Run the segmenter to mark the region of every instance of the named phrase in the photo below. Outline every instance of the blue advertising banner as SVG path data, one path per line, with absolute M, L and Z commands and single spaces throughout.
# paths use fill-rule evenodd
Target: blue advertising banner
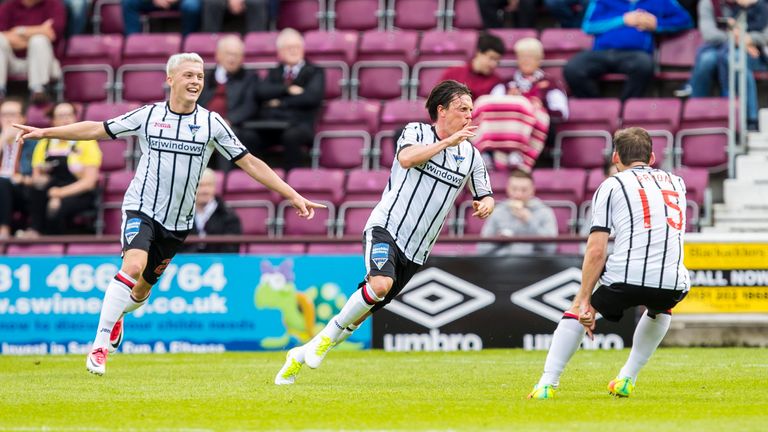
M 283 350 L 305 342 L 337 313 L 365 274 L 364 262 L 358 256 L 277 256 L 273 257 L 225 255 L 178 255 L 155 286 L 147 304 L 126 317 L 125 338 L 120 350 L 132 353 L 165 352 L 218 352 L 228 350 Z M 86 353 L 96 332 L 104 292 L 119 268 L 120 259 L 113 257 L 0 257 L 0 354 Z M 371 347 L 371 326 L 366 322 L 341 348 L 362 349 Z

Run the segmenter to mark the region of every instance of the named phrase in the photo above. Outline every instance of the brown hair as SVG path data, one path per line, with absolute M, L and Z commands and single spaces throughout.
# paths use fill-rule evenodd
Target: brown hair
M 652 139 L 645 129 L 637 127 L 632 127 L 619 130 L 614 134 L 613 142 L 614 148 L 618 155 L 620 160 L 623 165 L 629 165 L 634 162 L 650 163 L 652 151 Z

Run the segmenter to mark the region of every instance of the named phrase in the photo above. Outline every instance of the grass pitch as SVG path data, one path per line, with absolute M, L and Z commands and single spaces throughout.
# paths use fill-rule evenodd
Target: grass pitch
M 115 355 L 109 358 L 107 375 L 98 378 L 85 372 L 85 356 L 0 356 L 0 429 L 21 431 L 214 430 L 353 430 L 370 429 L 407 430 L 626 431 L 766 431 L 768 421 L 768 349 L 674 349 L 660 349 L 642 373 L 632 397 L 618 400 L 608 395 L 606 387 L 626 359 L 628 351 L 579 351 L 565 372 L 555 401 L 531 401 L 524 399 L 541 372 L 546 353 L 515 350 L 490 350 L 468 353 L 430 353 L 332 352 L 318 371 L 304 368 L 294 386 L 275 386 L 272 381 L 283 360 L 285 353 L 234 353 L 207 355 Z

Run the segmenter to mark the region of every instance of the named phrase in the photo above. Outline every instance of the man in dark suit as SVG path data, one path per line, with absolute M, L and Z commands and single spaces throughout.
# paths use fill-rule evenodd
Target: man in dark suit
M 199 99 L 198 103 L 212 111 L 218 112 L 229 124 L 246 147 L 253 153 L 258 139 L 253 131 L 242 127 L 244 122 L 255 119 L 258 108 L 254 93 L 258 79 L 254 74 L 243 68 L 244 54 L 244 45 L 239 37 L 232 35 L 221 38 L 218 42 L 216 52 L 216 67 L 214 73 L 206 74 L 204 89 Z M 232 166 L 217 155 L 217 168 L 227 170 Z
M 316 117 L 322 105 L 325 88 L 324 70 L 306 61 L 304 57 L 304 42 L 302 36 L 295 30 L 289 28 L 283 30 L 278 36 L 276 42 L 279 65 L 269 71 L 267 77 L 256 85 L 256 97 L 262 103 L 258 118 L 262 124 L 258 129 L 261 146 L 279 144 L 283 148 L 286 170 L 295 167 L 301 162 L 303 153 L 311 146 L 313 142 Z
M 197 198 L 195 204 L 195 222 L 192 234 L 202 237 L 209 235 L 234 235 L 242 233 L 241 221 L 236 213 L 225 204 L 223 200 L 215 195 L 217 179 L 214 170 L 206 168 L 201 176 L 197 192 Z M 236 253 L 240 249 L 238 244 L 195 243 L 197 244 L 186 244 L 182 250 L 189 253 Z

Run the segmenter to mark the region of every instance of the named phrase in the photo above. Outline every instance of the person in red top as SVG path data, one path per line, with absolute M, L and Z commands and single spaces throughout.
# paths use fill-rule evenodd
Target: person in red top
M 505 47 L 503 42 L 500 38 L 487 33 L 479 35 L 475 56 L 465 65 L 446 69 L 439 81 L 454 80 L 464 84 L 470 89 L 473 98 L 477 98 L 481 96 L 489 94 L 494 87 L 502 82 L 501 78 L 496 74 L 496 69 L 502 57 L 505 53 Z
M 0 100 L 4 97 L 9 74 L 27 74 L 29 88 L 33 102 L 41 102 L 45 100 L 45 87 L 51 80 L 59 77 L 61 73 L 60 65 L 54 54 L 54 43 L 63 39 L 66 26 L 66 10 L 61 0 L 8 0 L 0 4 Z

